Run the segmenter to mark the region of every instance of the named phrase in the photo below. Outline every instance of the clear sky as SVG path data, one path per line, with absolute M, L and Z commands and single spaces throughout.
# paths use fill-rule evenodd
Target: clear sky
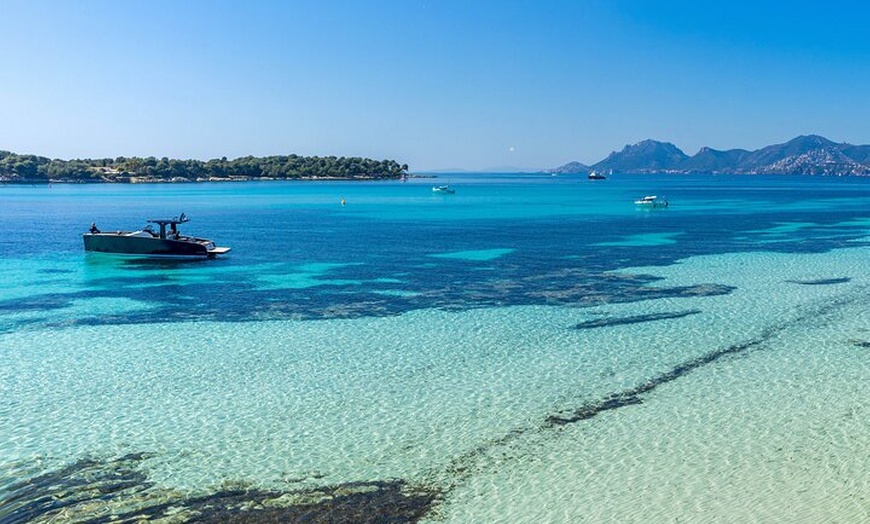
M 287 0 L 265 1 L 181 0 L 0 0 L 0 150 L 62 158 L 145 156 L 200 159 L 281 154 L 359 156 L 408 162 L 412 172 L 431 169 L 550 168 L 575 160 L 593 164 L 624 145 L 648 138 L 672 142 L 691 155 L 701 147 L 754 149 L 812 133 L 855 144 L 870 144 L 870 2 L 804 1 L 439 0 Z

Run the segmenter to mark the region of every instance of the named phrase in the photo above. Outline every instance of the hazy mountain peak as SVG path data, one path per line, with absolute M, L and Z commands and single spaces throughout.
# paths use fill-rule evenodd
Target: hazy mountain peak
M 735 149 L 723 151 L 704 146 L 691 158 L 672 143 L 648 139 L 626 146 L 620 151 L 611 152 L 606 158 L 588 168 L 600 171 L 611 170 L 618 173 L 693 173 L 850 175 L 870 175 L 870 145 L 838 144 L 822 136 L 812 134 L 799 136 L 784 143 L 771 145 L 754 151 Z M 574 171 L 562 171 L 559 167 L 552 172 L 578 172 Z
M 551 173 L 568 174 L 587 174 L 590 170 L 589 166 L 582 163 L 576 161 L 572 161 L 557 168 L 551 169 L 547 171 Z
M 648 139 L 632 145 L 627 145 L 619 152 L 613 152 L 604 160 L 590 167 L 597 170 L 610 170 L 626 172 L 637 171 L 667 171 L 675 168 L 682 162 L 688 158 L 686 154 L 670 142 L 664 142 Z

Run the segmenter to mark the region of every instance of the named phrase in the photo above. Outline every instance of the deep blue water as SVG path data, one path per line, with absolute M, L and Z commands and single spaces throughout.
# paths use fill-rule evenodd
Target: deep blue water
M 463 174 L 400 182 L 271 182 L 175 185 L 69 185 L 0 187 L 0 258 L 12 264 L 35 259 L 58 262 L 38 265 L 42 274 L 86 275 L 65 290 L 0 299 L 0 311 L 64 308 L 72 301 L 98 297 L 124 297 L 164 304 L 148 312 L 67 319 L 75 323 L 114 323 L 206 319 L 320 318 L 391 315 L 422 308 L 458 309 L 519 304 L 586 304 L 589 296 L 610 301 L 630 301 L 651 296 L 635 292 L 648 281 L 607 278 L 606 271 L 633 266 L 666 265 L 694 255 L 763 250 L 791 253 L 819 252 L 865 242 L 870 214 L 870 180 L 854 178 L 682 176 L 614 176 L 605 181 L 589 181 L 577 176 Z M 94 221 L 104 230 L 140 228 L 147 218 L 184 212 L 193 218 L 184 231 L 233 248 L 228 257 L 213 261 L 183 262 L 124 259 L 84 253 L 80 234 Z M 643 194 L 664 195 L 672 204 L 666 209 L 638 209 L 632 201 Z M 449 180 L 457 191 L 455 195 L 432 194 L 429 186 Z M 172 275 L 198 272 L 209 278 L 193 282 L 175 282 Z M 264 286 L 264 280 L 294 278 L 297 284 Z M 660 293 L 678 295 L 686 289 L 670 289 Z

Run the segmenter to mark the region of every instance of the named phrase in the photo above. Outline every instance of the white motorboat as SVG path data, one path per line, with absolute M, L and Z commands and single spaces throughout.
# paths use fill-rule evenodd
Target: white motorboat
M 647 195 L 649 196 L 644 196 L 634 202 L 636 205 L 654 208 L 659 207 L 668 207 L 669 203 L 665 198 L 661 198 L 655 195 Z

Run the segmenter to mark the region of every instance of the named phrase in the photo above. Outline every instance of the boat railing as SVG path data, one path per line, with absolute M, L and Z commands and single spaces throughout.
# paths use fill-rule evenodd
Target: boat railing
M 123 236 L 132 237 L 142 237 L 151 238 L 155 237 L 155 233 L 153 231 L 143 230 L 139 230 L 127 233 Z

